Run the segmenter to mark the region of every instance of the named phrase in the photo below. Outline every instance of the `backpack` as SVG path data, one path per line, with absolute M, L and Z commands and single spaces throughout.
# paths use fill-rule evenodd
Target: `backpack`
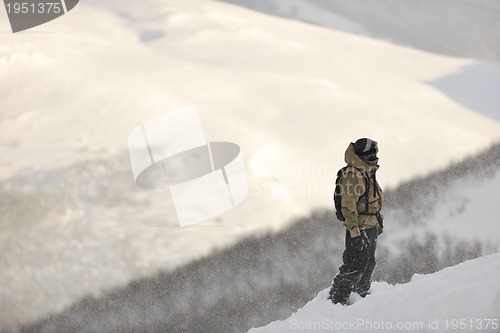
M 368 195 L 370 187 L 370 182 L 368 174 L 359 169 L 355 167 L 349 166 L 345 166 L 338 171 L 336 180 L 335 185 L 334 197 L 334 201 L 336 212 L 337 219 L 343 222 L 345 219 L 344 215 L 342 214 L 341 197 L 342 192 L 341 188 L 341 184 L 340 184 L 342 176 L 352 172 L 346 172 L 346 169 L 353 168 L 359 171 L 363 176 L 365 180 L 365 192 L 359 198 L 365 197 L 366 206 L 365 215 L 372 215 L 368 213 Z

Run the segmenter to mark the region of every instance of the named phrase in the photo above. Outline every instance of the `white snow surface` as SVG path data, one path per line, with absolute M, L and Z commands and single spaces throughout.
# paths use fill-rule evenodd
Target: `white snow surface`
M 500 253 L 465 262 L 430 275 L 414 275 L 411 282 L 394 286 L 381 282 L 373 283 L 369 295 L 363 299 L 358 295 L 351 292 L 350 305 L 333 304 L 327 299 L 329 288 L 322 291 L 312 300 L 286 320 L 273 322 L 264 327 L 252 329 L 248 333 L 321 332 L 339 331 L 344 332 L 454 332 L 500 332 L 500 288 L 498 282 L 500 271 Z
M 446 57 L 290 20 L 272 17 L 223 3 L 205 0 L 147 1 L 135 2 L 84 0 L 67 15 L 37 28 L 16 34 L 10 34 L 6 15 L 0 15 L 0 176 L 4 181 L 16 177 L 61 170 L 75 163 L 97 160 L 112 160 L 127 153 L 127 138 L 131 130 L 148 119 L 178 107 L 196 104 L 209 141 L 229 141 L 240 145 L 247 165 L 250 193 L 246 201 L 235 209 L 201 225 L 190 228 L 149 228 L 150 224 L 175 225 L 166 208 L 167 197 L 160 192 L 119 193 L 134 202 L 150 198 L 150 203 L 141 209 L 122 207 L 99 209 L 99 199 L 80 210 L 68 207 L 63 215 L 42 216 L 29 225 L 20 225 L 18 221 L 3 221 L 0 239 L 0 306 L 3 310 L 0 330 L 37 319 L 53 311 L 59 311 L 87 293 L 96 294 L 158 270 L 174 268 L 252 234 L 283 228 L 293 219 L 317 207 L 330 207 L 334 174 L 344 164 L 343 155 L 348 143 L 360 137 L 371 137 L 379 141 L 381 164 L 379 179 L 385 188 L 444 167 L 450 162 L 483 149 L 500 139 L 500 124 L 451 99 L 429 83 L 452 75 L 459 85 L 464 78 L 459 75 L 464 68 L 473 70 L 480 61 Z M 499 71 L 480 71 L 485 83 L 500 84 Z M 468 95 L 468 102 L 485 103 L 480 99 L 482 86 L 478 84 Z M 36 192 L 39 185 L 34 181 L 25 191 Z
M 312 1 L 294 0 L 285 1 L 271 1 L 274 10 L 284 17 L 301 20 L 305 22 L 309 22 L 333 29 L 341 31 L 366 35 L 368 34 L 365 27 L 358 23 L 338 15 L 331 11 L 325 10 L 313 2 Z M 259 6 L 258 2 L 254 3 Z
M 421 220 L 419 224 L 413 225 L 400 225 L 399 216 L 392 211 L 385 215 L 385 225 L 390 232 L 384 233 L 381 242 L 389 247 L 393 253 L 398 253 L 400 244 L 409 239 L 415 239 L 424 240 L 428 233 L 436 234 L 439 239 L 438 246 L 444 246 L 444 242 L 447 238 L 457 240 L 476 240 L 481 242 L 485 245 L 491 247 L 490 251 L 496 252 L 500 250 L 500 227 L 498 221 L 498 196 L 500 192 L 500 170 L 497 169 L 490 175 L 480 177 L 470 176 L 453 180 L 446 188 L 441 188 L 439 194 L 435 199 L 436 203 L 429 217 Z M 477 170 L 477 174 L 484 173 L 484 170 Z

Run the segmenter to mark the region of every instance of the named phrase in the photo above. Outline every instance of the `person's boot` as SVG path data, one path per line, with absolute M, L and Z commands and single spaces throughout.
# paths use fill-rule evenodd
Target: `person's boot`
M 348 305 L 347 304 L 349 299 L 349 295 L 345 296 L 340 294 L 340 293 L 334 291 L 333 288 L 330 291 L 328 299 L 334 304 Z
M 369 286 L 366 290 L 366 287 L 362 289 L 357 287 L 354 290 L 354 292 L 361 296 L 363 298 L 364 298 L 371 293 L 370 292 L 369 290 L 370 288 Z

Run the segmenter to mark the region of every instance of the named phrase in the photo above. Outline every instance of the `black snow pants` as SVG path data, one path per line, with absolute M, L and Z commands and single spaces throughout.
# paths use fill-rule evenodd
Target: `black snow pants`
M 339 272 L 334 278 L 332 282 L 332 287 L 330 291 L 330 299 L 335 303 L 346 304 L 350 294 L 353 291 L 365 298 L 371 285 L 371 277 L 376 265 L 375 254 L 377 239 L 379 233 L 377 227 L 373 227 L 365 230 L 369 241 L 369 246 L 361 252 L 354 247 L 349 231 L 346 231 L 345 243 L 346 247 L 343 256 L 343 264 L 339 267 Z

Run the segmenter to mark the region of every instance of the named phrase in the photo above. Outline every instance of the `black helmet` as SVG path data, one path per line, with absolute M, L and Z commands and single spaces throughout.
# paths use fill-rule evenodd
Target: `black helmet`
M 357 140 L 354 144 L 354 148 L 356 155 L 360 156 L 366 156 L 372 153 L 377 153 L 378 151 L 377 142 L 371 139 L 367 138 L 362 138 Z

